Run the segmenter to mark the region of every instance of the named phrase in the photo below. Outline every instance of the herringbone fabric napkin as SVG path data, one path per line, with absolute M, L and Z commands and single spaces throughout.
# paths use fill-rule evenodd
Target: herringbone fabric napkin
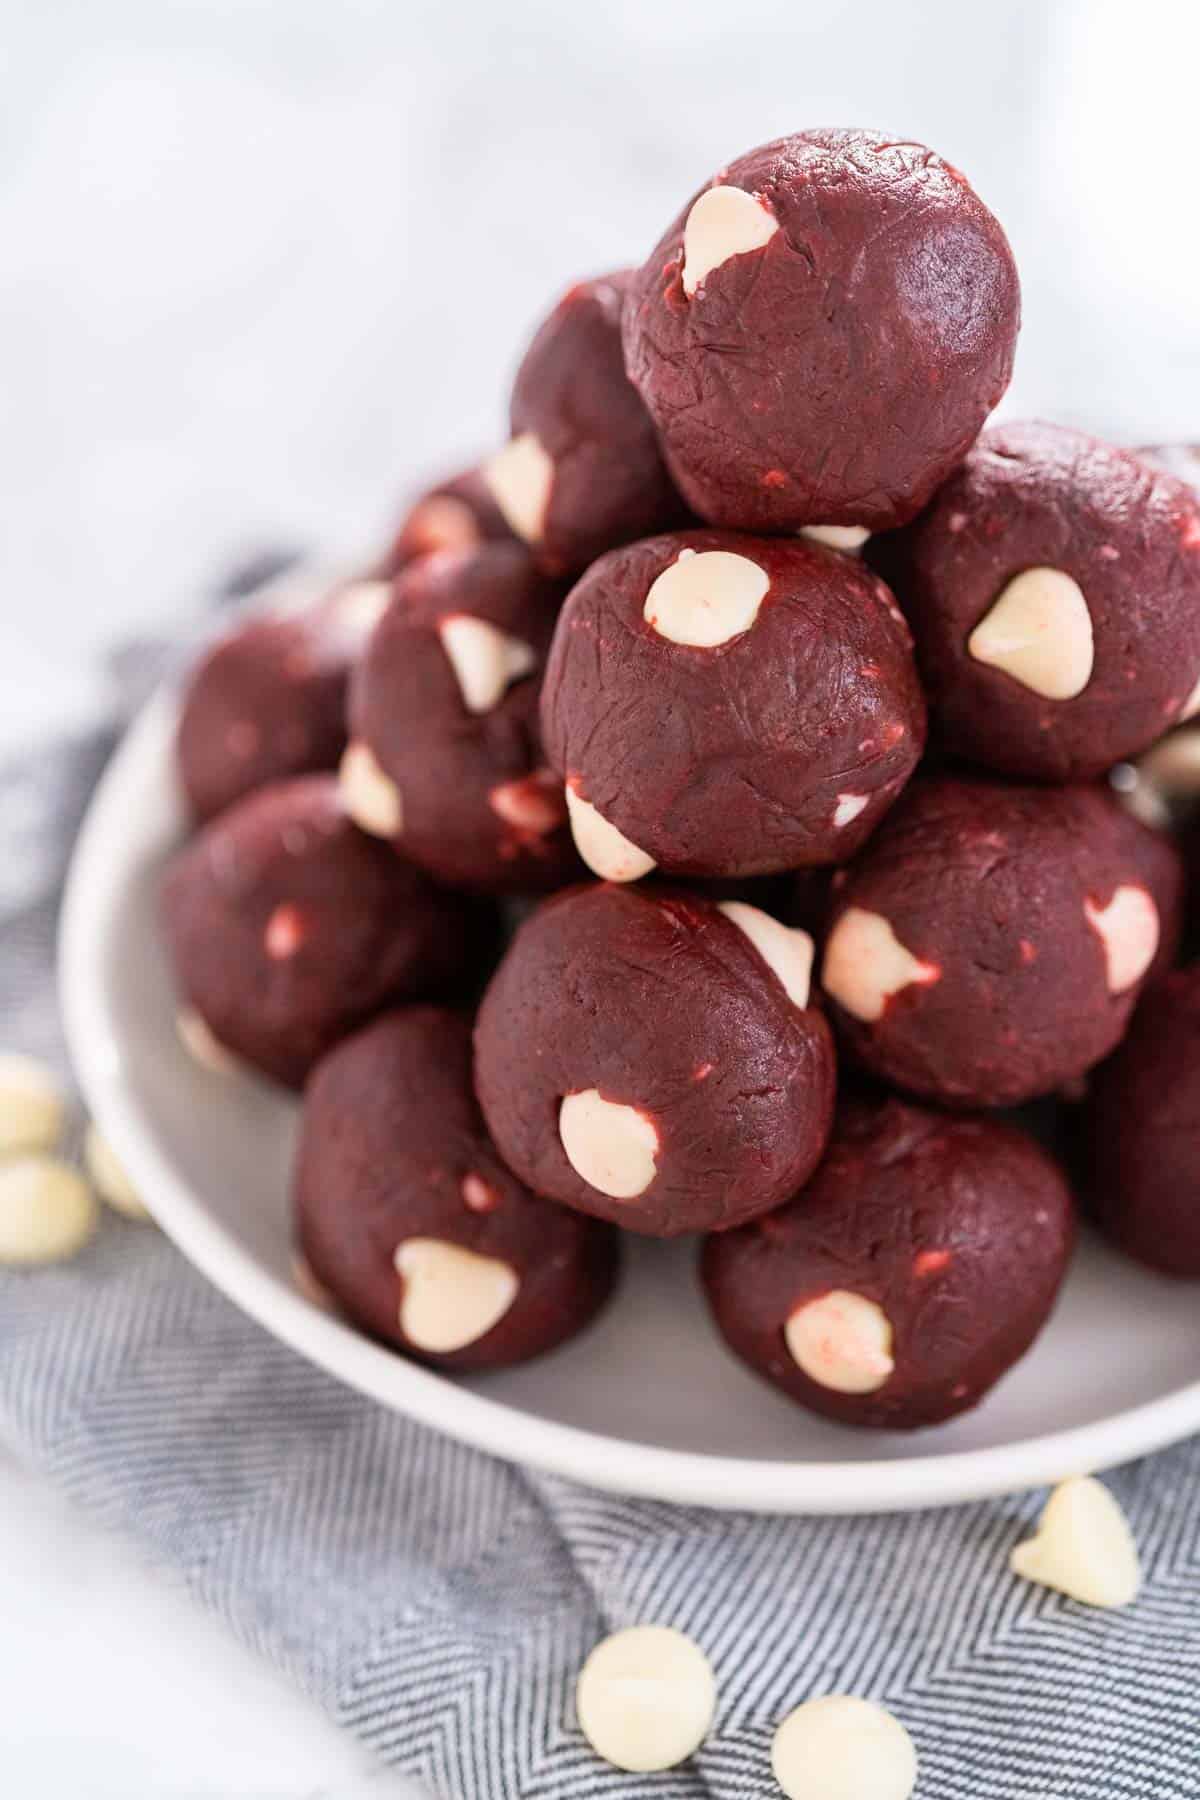
M 1036 1514 L 1040 1497 L 916 1515 L 833 1521 L 726 1515 L 604 1496 L 493 1461 L 375 1407 L 316 1371 L 234 1310 L 158 1234 L 110 1219 L 93 1247 L 70 1266 L 0 1277 L 0 1432 L 20 1454 L 179 1569 L 198 1595 L 375 1749 L 454 1800 L 581 1800 L 585 1796 L 765 1796 L 777 1793 L 768 1765 L 771 1730 L 786 1709 L 816 1692 L 848 1691 L 880 1699 L 904 1720 L 919 1746 L 922 1800 L 1196 1800 L 1200 1781 L 1200 1441 L 1147 1460 L 1112 1477 L 1142 1547 L 1147 1583 L 1139 1603 L 1122 1613 L 1093 1612 L 1009 1577 L 1006 1554 Z M 65 856 L 87 792 L 111 740 L 100 731 L 0 772 L 0 1009 L 4 1045 L 59 1054 L 52 967 L 52 928 Z M 659 1777 L 627 1777 L 596 1762 L 573 1723 L 571 1689 L 585 1651 L 606 1629 L 656 1620 L 690 1631 L 713 1658 L 721 1695 L 714 1733 L 693 1764 Z

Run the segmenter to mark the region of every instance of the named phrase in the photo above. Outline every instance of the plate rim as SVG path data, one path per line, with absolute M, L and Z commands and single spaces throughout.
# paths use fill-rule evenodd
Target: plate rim
M 57 958 L 59 1001 L 68 1051 L 85 1104 L 165 1232 L 199 1272 L 269 1333 L 353 1390 L 466 1444 L 606 1492 L 722 1510 L 822 1515 L 910 1511 L 1020 1493 L 1076 1474 L 1103 1470 L 1158 1449 L 1200 1428 L 1200 1379 L 1090 1423 L 986 1448 L 857 1461 L 764 1460 L 661 1447 L 551 1420 L 467 1388 L 368 1339 L 303 1296 L 265 1268 L 209 1212 L 200 1193 L 182 1178 L 159 1147 L 135 1097 L 123 1084 L 121 1044 L 105 993 L 107 928 L 130 863 L 118 854 L 131 797 L 147 786 L 147 770 L 169 755 L 177 706 L 174 684 L 168 680 L 139 709 L 112 754 L 90 799 L 69 860 L 58 927 Z

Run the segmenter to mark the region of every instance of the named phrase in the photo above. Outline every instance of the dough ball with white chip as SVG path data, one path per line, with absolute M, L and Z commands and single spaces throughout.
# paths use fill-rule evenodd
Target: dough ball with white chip
M 541 574 L 525 547 L 512 543 L 425 556 L 403 572 L 352 679 L 349 711 L 351 742 L 342 766 L 342 799 L 362 830 L 390 838 L 400 852 L 444 882 L 481 891 L 545 890 L 561 885 L 583 873 L 568 830 L 563 783 L 548 767 L 541 745 L 538 715 L 539 684 L 564 588 Z
M 572 591 L 558 622 L 542 692 L 542 732 L 550 762 L 565 780 L 574 836 L 586 863 L 603 879 L 631 880 L 656 867 L 673 875 L 743 876 L 846 861 L 865 842 L 912 775 L 925 741 L 925 711 L 906 626 L 885 584 L 861 563 L 815 544 L 698 530 L 660 536 L 613 552 L 597 561 Z
M 333 1050 L 316 1068 L 306 1091 L 292 1186 L 298 1247 L 317 1282 L 360 1327 L 425 1362 L 461 1370 L 509 1365 L 547 1351 L 581 1330 L 610 1296 L 617 1268 L 616 1235 L 610 1228 L 534 1196 L 504 1166 L 489 1139 L 471 1089 L 469 1022 L 440 1008 L 415 1007 L 387 1014 Z
M 811 1181 L 788 1205 L 740 1229 L 707 1240 L 701 1276 L 717 1327 L 737 1357 L 805 1407 L 849 1424 L 904 1429 L 938 1423 L 976 1405 L 1032 1343 L 1053 1306 L 1073 1244 L 1074 1220 L 1070 1190 L 1053 1160 L 1033 1140 L 1004 1121 L 941 1113 L 892 1100 L 843 1103 L 825 1158 Z
M 810 1002 L 811 939 L 745 902 L 716 903 L 670 887 L 599 885 L 571 890 L 546 902 L 520 928 L 483 997 L 476 1027 L 476 1087 L 493 1139 L 508 1165 L 535 1191 L 648 1236 L 731 1227 L 782 1202 L 808 1176 L 822 1152 L 831 1118 L 835 1076 L 832 1042 L 824 1017 Z

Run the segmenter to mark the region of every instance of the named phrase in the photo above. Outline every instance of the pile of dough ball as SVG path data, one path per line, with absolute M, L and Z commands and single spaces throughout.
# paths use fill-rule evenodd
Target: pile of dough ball
M 1178 789 L 1200 790 L 1200 746 L 1170 732 L 1200 709 L 1200 462 L 1167 449 L 1131 452 L 1050 423 L 987 424 L 1010 379 L 1020 319 L 1018 272 L 1002 228 L 962 173 L 926 147 L 861 130 L 803 131 L 735 158 L 702 185 L 635 267 L 573 283 L 544 316 L 519 362 L 504 430 L 476 464 L 420 494 L 376 557 L 316 603 L 241 621 L 207 652 L 181 696 L 177 769 L 195 829 L 164 874 L 161 923 L 178 990 L 180 1047 L 217 1083 L 236 1073 L 302 1091 L 293 1212 L 304 1291 L 396 1352 L 448 1370 L 486 1370 L 549 1351 L 587 1329 L 618 1287 L 622 1239 L 691 1236 L 699 1264 L 697 1320 L 796 1406 L 861 1429 L 932 1428 L 980 1402 L 1033 1344 L 1055 1305 L 1078 1232 L 1073 1178 L 1110 1243 L 1169 1276 L 1200 1279 L 1200 970 L 1172 973 L 1188 922 Z M 795 1725 L 776 1750 L 781 1770 L 844 1728 L 828 1709 Z M 676 1742 L 698 1742 L 712 1707 L 702 1682 Z M 1071 1130 L 1030 1135 L 1027 1104 L 1070 1113 Z M 585 1708 L 603 1721 L 596 1671 Z

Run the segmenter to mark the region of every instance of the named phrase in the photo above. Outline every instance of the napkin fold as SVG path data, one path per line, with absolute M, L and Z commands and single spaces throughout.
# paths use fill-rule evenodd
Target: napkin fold
M 602 1494 L 487 1457 L 382 1409 L 313 1368 L 234 1309 L 156 1232 L 110 1217 L 90 1249 L 67 1266 L 0 1275 L 0 1434 L 19 1455 L 181 1573 L 195 1594 L 379 1753 L 451 1800 L 555 1800 L 777 1796 L 768 1758 L 773 1730 L 786 1711 L 816 1693 L 850 1692 L 877 1700 L 900 1716 L 918 1744 L 921 1800 L 1198 1800 L 1200 1775 L 1200 1439 L 1108 1476 L 1139 1541 L 1147 1581 L 1137 1604 L 1122 1612 L 1095 1612 L 1010 1576 L 1007 1553 L 1035 1520 L 1042 1496 L 906 1515 L 808 1519 L 718 1513 Z M 165 660 L 161 646 L 143 646 L 121 669 L 127 697 L 114 718 L 0 769 L 0 1042 L 65 1065 L 56 1009 L 52 944 L 62 877 L 76 827 L 125 709 Z M 629 1777 L 598 1762 L 573 1722 L 573 1683 L 589 1647 L 609 1629 L 648 1621 L 676 1625 L 701 1642 L 714 1664 L 720 1696 L 713 1733 L 693 1762 L 660 1776 Z

